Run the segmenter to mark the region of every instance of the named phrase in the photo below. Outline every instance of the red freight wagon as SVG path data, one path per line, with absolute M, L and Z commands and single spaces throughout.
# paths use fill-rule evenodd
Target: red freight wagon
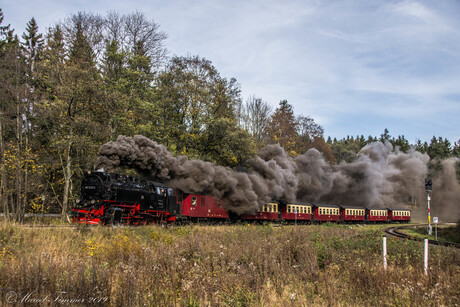
M 314 220 L 319 221 L 339 221 L 340 219 L 340 207 L 338 206 L 333 205 L 317 204 L 318 205 L 314 205 L 314 209 L 313 214 Z
M 194 219 L 206 219 L 210 220 L 215 219 L 228 219 L 229 217 L 228 211 L 223 208 L 222 200 L 217 200 L 211 196 L 206 196 L 194 194 L 184 194 L 182 202 L 182 215 Z
M 355 207 L 351 206 L 343 207 L 342 205 L 341 210 L 341 218 L 343 221 L 356 222 L 362 221 L 364 222 L 366 218 L 366 209 L 363 207 Z
M 286 204 L 285 208 L 282 208 L 285 210 L 281 210 L 281 216 L 284 220 L 293 222 L 297 221 L 301 222 L 310 221 L 312 220 L 313 205 L 304 203 L 300 203 L 298 204 Z
M 402 209 L 388 209 L 389 211 L 389 219 L 390 221 L 409 222 L 410 220 L 411 213 L 410 210 Z
M 388 220 L 388 210 L 386 209 L 369 209 L 368 212 L 368 221 L 373 222 L 387 222 Z
M 261 209 L 257 211 L 253 214 L 244 214 L 239 217 L 243 220 L 258 220 L 262 221 L 266 220 L 269 221 L 278 220 L 279 218 L 279 212 L 278 208 L 279 204 L 277 203 L 269 203 L 264 205 Z

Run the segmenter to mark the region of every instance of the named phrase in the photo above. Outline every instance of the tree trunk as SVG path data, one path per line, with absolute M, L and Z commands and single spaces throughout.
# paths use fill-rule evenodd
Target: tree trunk
M 67 216 L 67 210 L 69 199 L 71 180 L 71 167 L 72 165 L 71 156 L 72 140 L 73 126 L 71 122 L 70 125 L 69 131 L 67 137 L 67 152 L 66 165 L 64 173 L 65 181 L 64 192 L 62 206 L 61 220 L 64 222 L 66 220 Z
M 4 150 L 3 127 L 3 110 L 0 109 L 0 156 L 1 154 L 0 161 L 1 180 L 0 185 L 0 205 L 3 209 L 3 212 L 5 221 L 9 221 L 8 198 L 8 196 L 6 192 L 6 182 L 7 178 L 6 173 L 4 155 Z
M 17 147 L 16 180 L 16 201 L 14 210 L 15 210 L 15 222 L 21 222 L 23 216 L 22 207 L 22 202 L 23 198 L 22 196 L 23 192 L 22 187 L 22 159 L 21 155 L 22 151 L 21 152 L 22 142 L 22 130 L 21 119 L 22 121 L 21 107 L 19 94 L 18 92 L 17 99 L 17 103 L 16 126 L 16 135 Z

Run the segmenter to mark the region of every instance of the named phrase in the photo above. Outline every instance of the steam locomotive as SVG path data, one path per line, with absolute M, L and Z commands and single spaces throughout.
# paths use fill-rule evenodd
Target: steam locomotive
M 73 212 L 73 222 L 87 224 L 114 225 L 129 225 L 170 224 L 180 222 L 200 221 L 223 222 L 235 220 L 248 221 L 271 221 L 293 223 L 332 222 L 379 222 L 383 223 L 392 222 L 409 222 L 411 217 L 410 211 L 405 209 L 371 209 L 354 206 L 340 206 L 325 204 L 317 204 L 301 203 L 289 204 L 281 202 L 272 202 L 266 204 L 254 214 L 245 214 L 238 216 L 224 208 L 223 200 L 219 200 L 211 196 L 184 192 L 172 189 L 161 183 L 147 180 L 141 180 L 135 177 L 111 173 L 90 171 L 85 174 L 81 186 L 81 198 L 77 199 Z

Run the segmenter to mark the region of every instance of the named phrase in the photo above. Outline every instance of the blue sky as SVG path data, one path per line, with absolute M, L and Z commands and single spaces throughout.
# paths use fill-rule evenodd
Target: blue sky
M 378 136 L 387 128 L 392 136 L 405 135 L 410 142 L 429 141 L 433 135 L 447 137 L 452 143 L 460 138 L 460 1 L 390 1 L 386 0 L 366 1 L 341 0 L 335 1 L 310 0 L 281 2 L 277 0 L 255 1 L 246 0 L 222 1 L 191 0 L 147 1 L 138 0 L 122 1 L 10 0 L 0 0 L 6 20 L 20 35 L 33 15 L 42 30 L 74 13 L 84 11 L 103 15 L 110 10 L 128 13 L 138 10 L 161 25 L 160 29 L 170 35 L 165 44 L 173 55 L 198 55 L 211 61 L 224 78 L 236 77 L 242 87 L 242 95 L 245 100 L 251 95 L 256 95 L 275 107 L 281 99 L 287 99 L 293 106 L 296 114 L 310 115 L 325 128 L 325 135 L 339 138 L 360 134 Z

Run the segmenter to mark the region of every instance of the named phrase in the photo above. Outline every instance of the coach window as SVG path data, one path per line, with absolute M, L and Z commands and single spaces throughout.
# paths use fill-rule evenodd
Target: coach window
M 218 208 L 221 208 L 222 206 L 222 202 L 220 199 L 217 203 Z
M 195 206 L 197 205 L 197 197 L 193 196 L 192 199 L 192 205 Z

